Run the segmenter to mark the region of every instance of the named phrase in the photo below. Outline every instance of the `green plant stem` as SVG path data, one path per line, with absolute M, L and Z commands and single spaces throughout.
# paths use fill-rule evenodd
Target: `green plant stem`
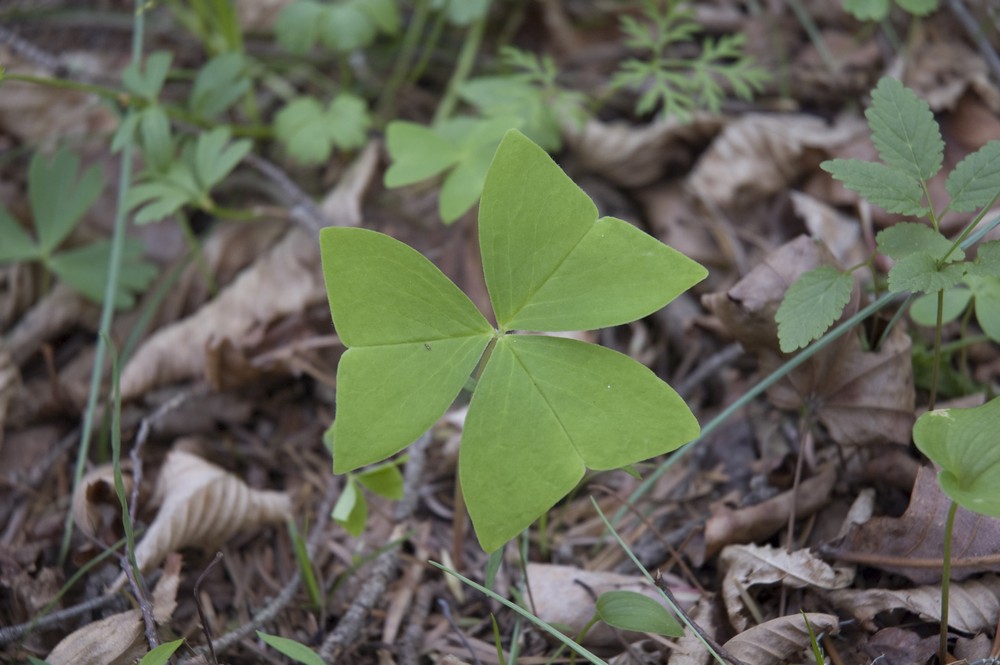
M 947 663 L 948 645 L 948 628 L 950 573 L 951 563 L 951 548 L 954 523 L 958 506 L 958 502 L 952 501 L 947 518 L 945 527 L 941 591 L 941 619 L 939 639 L 939 663 Z
M 411 18 L 405 34 L 399 48 L 399 54 L 395 62 L 391 73 L 379 96 L 376 106 L 376 126 L 381 129 L 395 114 L 398 93 L 402 86 L 407 81 L 409 72 L 430 14 L 430 0 L 416 0 Z
M 892 302 L 896 294 L 886 293 L 802 351 L 762 380 L 704 425 L 699 436 L 670 454 L 666 460 L 635 489 L 629 497 L 629 502 L 635 505 L 676 462 L 699 442 L 724 423 L 730 417 L 825 347 L 850 330 L 856 325 Z M 963 250 L 967 249 L 978 242 L 989 232 L 1000 225 L 1000 214 L 988 223 L 968 234 L 961 244 Z M 628 508 L 622 507 L 614 515 L 610 523 L 617 524 L 624 516 Z
M 133 142 L 130 136 L 125 142 L 121 154 L 121 163 L 114 223 L 112 234 L 107 279 L 100 319 L 100 334 L 98 338 L 81 435 L 81 440 L 74 472 L 73 487 L 75 492 L 83 476 L 89 452 L 89 448 L 98 399 L 101 389 L 106 352 L 105 337 L 110 337 L 115 298 L 122 260 L 125 237 L 126 209 L 125 197 L 130 185 L 133 156 Z M 135 0 L 135 12 L 133 20 L 132 63 L 137 63 L 141 60 L 144 28 L 144 0 Z M 71 543 L 73 527 L 73 511 L 67 510 L 58 560 L 61 566 L 65 561 Z
M 940 370 L 940 365 L 942 356 L 941 349 L 942 341 L 943 319 L 944 290 L 937 291 L 937 308 L 933 350 L 932 355 L 932 368 L 930 392 L 928 409 L 933 410 L 936 404 L 937 392 Z
M 458 91 L 471 72 L 481 45 L 489 12 L 488 6 L 480 19 L 476 20 L 468 29 L 464 43 L 458 57 L 456 65 L 445 92 L 435 112 L 432 124 L 436 125 L 451 116 L 458 102 Z
M 406 84 L 413 84 L 423 75 L 440 40 L 446 21 L 445 11 L 442 11 L 438 13 L 427 37 L 422 44 L 423 51 L 420 58 L 410 72 L 406 80 Z
M 827 68 L 831 72 L 836 72 L 838 67 L 836 59 L 830 50 L 815 22 L 799 0 L 787 0 L 787 4 L 792 10 L 800 24 L 807 34 Z
M 192 229 L 188 216 L 184 213 L 183 209 L 179 209 L 175 214 L 178 224 L 182 231 L 183 236 L 203 278 L 211 296 L 214 297 L 218 292 L 218 285 L 205 257 L 202 245 L 199 239 Z

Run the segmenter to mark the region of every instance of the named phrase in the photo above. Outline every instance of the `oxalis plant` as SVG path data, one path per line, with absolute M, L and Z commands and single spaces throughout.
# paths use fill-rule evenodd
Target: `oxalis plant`
M 939 660 L 947 663 L 948 605 L 952 530 L 958 506 L 987 516 L 1000 517 L 1000 447 L 996 446 L 995 433 L 1000 427 L 1000 399 L 975 408 L 934 410 L 943 324 L 965 312 L 974 313 L 987 336 L 1000 340 L 1000 240 L 979 244 L 974 261 L 966 258 L 964 243 L 1000 196 L 1000 141 L 991 141 L 962 160 L 948 176 L 945 188 L 951 199 L 941 210 L 934 210 L 927 183 L 942 167 L 944 142 L 928 105 L 894 78 L 883 78 L 872 93 L 872 105 L 866 115 L 881 163 L 839 158 L 820 165 L 849 188 L 887 211 L 926 220 L 922 222 L 900 222 L 880 232 L 876 238 L 878 250 L 895 261 L 888 275 L 888 290 L 893 293 L 923 294 L 910 312 L 916 321 L 934 325 L 935 336 L 929 410 L 916 421 L 912 435 L 919 450 L 940 467 L 939 484 L 952 501 L 945 526 L 942 580 L 942 607 Z M 849 298 L 853 282 L 850 272 L 826 266 L 805 273 L 790 287 L 776 315 L 782 351 L 791 352 L 820 337 L 841 314 Z M 940 222 L 948 212 L 978 212 L 955 240 L 940 233 Z
M 699 424 L 678 394 L 643 365 L 613 350 L 571 339 L 522 333 L 596 329 L 626 323 L 654 312 L 707 276 L 703 267 L 621 219 L 599 216 L 595 205 L 536 144 L 514 129 L 505 135 L 488 170 L 479 209 L 479 233 L 483 267 L 496 324 L 492 325 L 464 293 L 420 253 L 384 234 L 357 228 L 326 228 L 320 234 L 324 274 L 335 328 L 347 348 L 338 366 L 336 417 L 326 437 L 332 443 L 334 471 L 342 474 L 385 459 L 406 447 L 434 424 L 467 385 L 472 391 L 459 458 L 459 481 L 479 542 L 485 551 L 496 551 L 578 485 L 586 470 L 616 469 L 675 449 L 699 435 Z

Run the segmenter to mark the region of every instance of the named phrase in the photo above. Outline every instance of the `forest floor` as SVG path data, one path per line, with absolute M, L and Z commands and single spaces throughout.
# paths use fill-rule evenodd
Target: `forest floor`
M 630 55 L 619 28 L 622 15 L 642 20 L 639 3 L 543 0 L 493 3 L 472 74 L 495 72 L 499 41 L 555 58 L 561 86 L 607 102 L 582 123 L 567 119 L 554 158 L 605 214 L 628 220 L 708 268 L 709 277 L 659 312 L 627 326 L 571 334 L 630 355 L 675 388 L 707 431 L 695 445 L 636 466 L 639 473 L 595 472 L 507 549 L 493 588 L 574 636 L 593 616 L 595 593 L 627 587 L 658 596 L 598 518 L 593 497 L 637 556 L 707 635 L 737 663 L 814 663 L 809 627 L 830 663 L 896 665 L 938 662 L 942 554 L 949 501 L 911 439 L 913 422 L 928 406 L 930 332 L 904 315 L 877 351 L 867 350 L 901 304 L 902 298 L 723 419 L 717 417 L 789 358 L 778 350 L 773 314 L 794 277 L 823 262 L 853 267 L 874 255 L 874 234 L 902 218 L 865 203 L 818 166 L 824 159 L 877 157 L 863 114 L 879 78 L 895 76 L 930 105 L 943 131 L 945 171 L 1000 133 L 1000 10 L 989 0 L 948 0 L 928 18 L 915 18 L 896 7 L 882 24 L 858 22 L 836 2 L 696 2 L 695 16 L 708 36 L 744 34 L 746 52 L 772 76 L 752 101 L 725 101 L 719 112 L 697 112 L 685 122 L 634 112 L 636 94 L 607 87 L 614 65 Z M 505 658 L 524 664 L 571 661 L 531 623 L 428 563 L 436 560 L 482 584 L 488 561 L 456 496 L 456 470 L 467 399 L 460 399 L 427 435 L 405 451 L 402 500 L 388 500 L 368 490 L 364 530 L 355 537 L 329 517 L 346 481 L 333 473 L 323 434 L 333 420 L 341 343 L 331 322 L 316 232 L 321 225 L 362 226 L 397 237 L 426 255 L 482 309 L 489 311 L 473 209 L 448 226 L 438 218 L 439 179 L 391 190 L 382 183 L 390 161 L 378 121 L 360 144 L 310 167 L 297 162 L 267 132 L 212 196 L 227 208 L 253 210 L 254 221 L 228 220 L 197 210 L 126 230 L 158 275 L 110 323 L 110 337 L 122 358 L 120 439 L 135 528 L 151 564 L 137 602 L 137 581 L 121 578 L 123 525 L 112 470 L 111 362 L 87 420 L 102 308 L 32 261 L 0 264 L 0 662 L 132 663 L 149 649 L 148 632 L 185 642 L 174 658 L 180 662 L 290 663 L 254 631 L 291 638 L 336 663 L 499 663 L 492 616 Z M 111 236 L 122 156 L 109 148 L 119 115 L 99 94 L 10 80 L 0 85 L 0 203 L 22 224 L 32 219 L 28 183 L 31 154 L 65 144 L 103 171 L 105 186 L 68 244 Z M 135 31 L 129 2 L 0 2 L 0 62 L 8 72 L 118 87 Z M 394 61 L 391 39 L 339 61 L 319 47 L 299 64 L 275 44 L 272 26 L 283 0 L 238 1 L 246 54 L 273 69 L 260 76 L 255 112 L 268 123 L 290 89 L 323 95 L 347 75 L 374 100 Z M 1000 654 L 1000 521 L 961 510 L 955 523 L 948 648 L 953 658 L 982 663 Z M 943 344 L 976 338 L 945 358 L 937 406 L 980 405 L 997 391 L 1000 351 L 968 319 L 945 325 Z M 692 630 L 678 640 L 598 626 L 582 642 L 609 663 L 709 663 L 712 658 Z M 170 51 L 179 75 L 164 88 L 164 100 L 182 100 L 208 49 L 178 18 L 187 3 L 166 2 L 145 12 L 145 51 Z M 422 77 L 400 87 L 394 117 L 429 125 L 467 29 L 446 24 Z M 880 258 L 858 276 L 851 312 L 871 301 L 872 272 L 882 280 L 889 265 Z M 942 232 L 953 237 L 970 217 L 956 213 L 943 220 Z M 84 437 L 90 440 L 81 483 L 73 482 Z M 296 537 L 316 577 L 313 589 L 296 554 Z M 930 181 L 931 197 L 944 193 L 943 175 Z M 403 30 L 415 14 L 402 3 Z M 245 106 L 227 115 L 237 127 Z

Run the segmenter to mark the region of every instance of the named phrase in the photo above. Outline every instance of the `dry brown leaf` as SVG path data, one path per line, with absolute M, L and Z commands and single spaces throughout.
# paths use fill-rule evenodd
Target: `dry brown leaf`
M 4 432 L 8 407 L 16 394 L 20 391 L 22 387 L 19 369 L 7 347 L 2 337 L 0 337 L 0 450 L 2 450 L 4 441 Z
M 364 197 L 376 174 L 379 163 L 379 143 L 370 140 L 339 180 L 336 186 L 323 200 L 319 205 L 319 211 L 336 226 L 359 226 L 362 221 L 362 204 Z
M 98 538 L 116 519 L 120 525 L 121 509 L 119 500 L 115 491 L 113 465 L 105 464 L 95 468 L 86 474 L 77 485 L 72 497 L 71 508 L 75 525 L 86 535 L 92 538 Z M 127 499 L 131 491 L 133 479 L 129 470 L 123 468 L 123 482 Z
M 696 150 L 718 132 L 725 122 L 720 116 L 699 113 L 689 122 L 680 122 L 673 118 L 642 126 L 625 123 L 604 123 L 593 119 L 581 124 L 571 120 L 564 123 L 563 132 L 568 145 L 585 168 L 620 186 L 629 187 L 640 187 L 658 180 L 667 169 L 687 171 Z
M 644 578 L 608 572 L 583 570 L 575 567 L 535 563 L 527 563 L 527 574 L 535 604 L 534 610 L 539 618 L 548 623 L 562 624 L 569 627 L 569 634 L 576 634 L 591 620 L 595 611 L 594 598 L 610 590 L 628 590 L 640 593 L 668 607 L 662 597 Z M 619 643 L 612 629 L 601 622 L 587 632 L 583 644 L 593 646 L 606 646 Z M 678 604 L 685 609 L 694 604 L 699 598 L 699 594 L 678 579 L 667 579 Z
M 710 661 L 710 655 L 706 649 L 700 636 L 693 631 L 686 630 L 684 636 L 678 639 L 671 650 L 668 665 L 707 665 Z M 713 607 L 715 603 L 714 599 L 708 598 L 701 598 L 689 613 L 691 620 L 713 639 L 717 637 L 716 613 Z
M 909 337 L 896 326 L 877 352 L 865 352 L 856 333 L 847 333 L 797 368 L 768 391 L 768 398 L 782 409 L 797 410 L 806 406 L 826 426 L 834 440 L 847 445 L 862 445 L 881 442 L 908 443 L 911 435 L 915 399 Z M 774 316 L 787 288 L 803 272 L 822 265 L 837 265 L 822 243 L 802 236 L 777 249 L 727 292 L 707 295 L 702 301 L 720 320 L 727 330 L 748 350 L 757 354 L 761 372 L 766 374 L 776 369 L 790 357 L 779 351 Z M 857 311 L 860 296 L 856 287 L 842 317 L 846 318 Z
M 776 665 L 783 663 L 796 654 L 810 648 L 810 636 L 802 615 L 798 614 L 777 618 L 751 628 L 731 639 L 722 646 L 734 656 L 752 665 Z M 820 613 L 807 613 L 807 617 L 814 634 L 836 634 L 839 629 L 839 618 L 833 615 Z
M 877 661 L 879 665 L 910 665 L 916 663 L 927 663 L 936 652 L 938 647 L 938 635 L 922 636 L 915 631 L 895 627 L 891 627 L 879 631 L 860 647 L 864 654 Z
M 756 585 L 780 585 L 791 588 L 843 589 L 851 585 L 853 578 L 853 573 L 836 570 L 808 550 L 789 552 L 785 549 L 766 545 L 732 545 L 723 549 L 719 559 L 721 567 L 726 571 L 722 585 L 724 601 L 731 624 L 739 633 L 746 629 L 750 621 L 749 613 L 745 611 L 743 593 Z
M 915 50 L 907 67 L 906 84 L 935 111 L 952 110 L 964 94 L 971 89 L 995 113 L 1000 113 L 1000 92 L 991 80 L 988 67 L 981 57 L 962 41 L 954 39 L 952 35 L 945 35 L 924 42 Z
M 144 623 L 140 609 L 135 609 L 115 614 L 87 625 L 72 633 L 59 642 L 46 659 L 50 665 L 131 665 L 148 651 L 144 633 Z M 160 625 L 167 623 L 172 616 L 176 603 L 176 594 L 180 579 L 181 558 L 173 555 L 168 561 L 163 575 L 152 593 L 153 619 Z
M 851 266 L 862 262 L 867 257 L 867 252 L 861 241 L 861 231 L 859 222 L 841 213 L 837 210 L 807 194 L 792 190 L 790 194 L 792 206 L 797 216 L 802 219 L 811 237 L 821 240 L 840 264 Z
M 759 503 L 735 510 L 724 506 L 717 509 L 706 523 L 704 531 L 704 553 L 694 551 L 690 554 L 699 564 L 714 555 L 728 544 L 754 542 L 768 538 L 787 525 L 790 514 L 794 511 L 797 518 L 804 518 L 813 514 L 826 505 L 837 478 L 836 470 L 832 467 L 826 467 L 815 476 L 803 481 L 797 491 L 789 490 Z
M 282 522 L 292 518 L 291 501 L 286 493 L 253 489 L 237 477 L 191 453 L 175 448 L 167 456 L 160 470 L 153 501 L 160 505 L 157 515 L 136 547 L 136 561 L 144 573 L 160 563 L 167 554 L 185 547 L 197 547 L 207 551 L 220 545 L 237 532 L 252 529 L 264 524 Z M 111 588 L 118 589 L 126 582 L 122 573 Z
M 838 607 L 852 613 L 859 622 L 868 625 L 881 612 L 901 609 L 920 615 L 921 619 L 939 623 L 941 614 L 941 590 L 939 584 L 898 590 L 876 588 L 863 590 L 847 589 L 828 592 L 826 597 Z M 1000 576 L 988 575 L 981 578 L 959 582 L 952 582 L 949 588 L 949 609 L 948 624 L 953 630 L 969 633 L 991 631 L 996 627 L 1000 606 Z
M 64 283 L 60 282 L 20 319 L 7 336 L 8 348 L 16 363 L 21 365 L 44 344 L 75 326 L 96 329 L 99 316 L 99 308 Z
M 911 493 L 910 505 L 901 517 L 876 517 L 852 529 L 846 536 L 820 548 L 821 554 L 826 557 L 862 564 L 905 576 L 916 584 L 932 584 L 941 579 L 944 527 L 951 500 L 941 490 L 936 478 L 936 473 L 931 467 L 921 467 Z M 1000 519 L 980 515 L 959 507 L 955 515 L 952 550 L 952 580 L 963 580 L 976 573 L 1000 570 Z
M 807 170 L 814 169 L 818 161 L 812 149 L 828 149 L 852 139 L 856 134 L 868 131 L 862 122 L 847 121 L 831 126 L 813 115 L 772 115 L 746 114 L 727 126 L 700 158 L 688 180 L 693 192 L 704 201 L 723 207 L 742 205 L 765 198 L 784 189 Z

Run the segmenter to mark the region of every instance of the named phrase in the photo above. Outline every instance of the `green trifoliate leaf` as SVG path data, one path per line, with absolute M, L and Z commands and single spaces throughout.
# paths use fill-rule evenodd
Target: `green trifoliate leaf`
M 479 212 L 480 244 L 486 280 L 497 321 L 503 330 L 554 331 L 601 328 L 628 322 L 656 311 L 706 276 L 706 269 L 626 222 L 612 217 L 599 218 L 595 205 L 538 146 L 514 130 L 505 137 L 490 168 L 490 178 L 484 190 Z
M 949 263 L 939 267 L 937 259 L 925 252 L 914 252 L 899 260 L 890 271 L 888 277 L 889 290 L 896 293 L 907 291 L 926 293 L 951 288 L 961 280 L 965 271 L 965 263 Z
M 294 640 L 277 636 L 267 634 L 258 630 L 256 635 L 267 644 L 284 655 L 299 663 L 306 665 L 324 665 L 324 661 L 310 648 Z
M 942 165 L 944 145 L 938 126 L 928 105 L 896 79 L 884 76 L 872 92 L 872 106 L 865 112 L 872 135 L 872 140 L 885 164 L 920 180 L 926 180 L 935 175 Z
M 854 191 L 872 203 L 881 207 L 888 212 L 916 216 L 925 216 L 929 210 L 923 201 L 923 191 L 918 181 L 910 175 L 883 164 L 852 159 L 835 159 L 822 162 L 820 167 L 830 173 L 834 178 L 843 182 L 845 187 Z
M 986 206 L 993 202 L 1000 191 L 1000 141 L 990 141 L 975 152 L 964 158 L 949 175 L 946 185 L 947 190 L 952 198 L 948 208 L 957 211 L 972 211 Z
M 964 251 L 957 246 L 953 252 L 949 253 L 954 244 L 939 232 L 926 225 L 912 222 L 900 222 L 879 232 L 876 237 L 877 249 L 883 254 L 893 259 L 898 260 L 917 252 L 924 252 L 935 258 L 940 258 L 948 254 L 948 261 L 956 261 L 965 259 Z
M 978 407 L 963 409 L 940 409 L 926 413 L 917 420 L 913 432 L 914 440 L 920 451 L 941 467 L 938 479 L 944 492 L 961 506 L 971 511 L 994 517 L 1000 517 L 1000 455 L 1000 449 L 996 437 L 1000 427 L 1000 397 Z
M 333 425 L 334 471 L 347 471 L 381 460 L 410 444 L 442 415 L 461 390 L 493 336 L 493 329 L 472 302 L 426 258 L 402 243 L 376 232 L 353 228 L 325 228 L 320 236 L 324 273 L 336 330 L 349 350 L 342 356 L 338 369 L 337 417 Z
M 76 155 L 62 148 L 49 159 L 39 153 L 35 153 L 29 166 L 28 191 L 40 252 L 45 255 L 52 253 L 66 238 L 100 194 L 104 184 L 101 172 L 96 166 L 88 168 L 81 176 L 79 172 L 80 160 Z
M 684 631 L 677 619 L 658 602 L 640 593 L 626 590 L 604 592 L 596 601 L 596 610 L 602 621 L 618 629 L 652 633 L 676 638 L 684 636 Z
M 110 264 L 110 240 L 103 240 L 56 254 L 46 261 L 47 267 L 69 286 L 95 303 L 102 303 Z M 117 309 L 127 309 L 134 305 L 136 296 L 146 290 L 157 273 L 155 265 L 143 261 L 143 245 L 135 239 L 127 239 L 124 246 L 114 304 Z
M 170 68 L 172 54 L 166 51 L 158 51 L 149 55 L 145 63 L 145 69 L 141 68 L 140 63 L 132 63 L 123 71 L 122 80 L 126 90 L 149 101 L 155 101 L 159 94 Z
M 393 188 L 412 184 L 437 175 L 456 163 L 458 156 L 458 151 L 451 143 L 430 128 L 416 123 L 401 121 L 393 121 L 386 128 L 386 146 L 393 162 L 386 172 L 384 180 L 387 187 Z
M 467 415 L 460 457 L 460 479 L 468 509 L 483 549 L 491 552 L 524 529 L 577 485 L 588 467 L 596 470 L 613 469 L 673 450 L 698 435 L 699 426 L 681 398 L 646 367 L 610 349 L 568 339 L 540 336 L 504 335 L 497 342 L 476 389 Z
M 1000 278 L 992 276 L 986 277 L 976 277 L 967 275 L 965 279 L 972 289 L 974 297 L 976 319 L 985 334 L 994 341 L 1000 342 Z
M 210 131 L 199 134 L 195 143 L 192 170 L 204 196 L 225 178 L 248 153 L 252 147 L 252 142 L 247 139 L 238 140 L 230 143 L 230 130 L 226 127 L 219 127 Z
M 839 318 L 850 299 L 854 277 L 831 266 L 822 266 L 802 274 L 789 288 L 775 316 L 781 350 L 786 353 L 794 351 L 817 339 Z
M 325 110 L 317 99 L 309 97 L 301 97 L 294 100 L 277 114 L 275 121 L 276 134 L 291 155 L 300 162 L 308 164 L 319 163 L 329 158 L 334 147 L 344 150 L 351 150 L 364 145 L 371 121 L 365 101 L 351 93 L 341 93 L 331 101 Z
M 224 112 L 249 90 L 250 82 L 244 75 L 244 60 L 242 54 L 235 52 L 229 52 L 216 56 L 200 69 L 196 78 L 189 97 L 188 106 L 195 115 L 201 118 L 210 119 Z
M 975 261 L 968 266 L 968 273 L 971 275 L 1000 277 L 1000 240 L 995 240 L 982 243 L 977 247 L 977 253 Z
M 972 297 L 972 291 L 959 285 L 958 287 L 946 290 L 944 294 L 942 313 L 942 323 L 946 324 L 958 318 L 967 307 Z M 936 326 L 937 318 L 938 298 L 937 293 L 928 293 L 915 299 L 910 307 L 910 315 L 913 320 L 920 325 L 931 327 Z
M 350 150 L 362 147 L 367 141 L 367 131 L 371 124 L 371 120 L 365 100 L 355 95 L 348 93 L 339 93 L 330 104 L 327 114 L 329 121 L 328 131 L 333 141 L 334 145 L 343 150 Z

